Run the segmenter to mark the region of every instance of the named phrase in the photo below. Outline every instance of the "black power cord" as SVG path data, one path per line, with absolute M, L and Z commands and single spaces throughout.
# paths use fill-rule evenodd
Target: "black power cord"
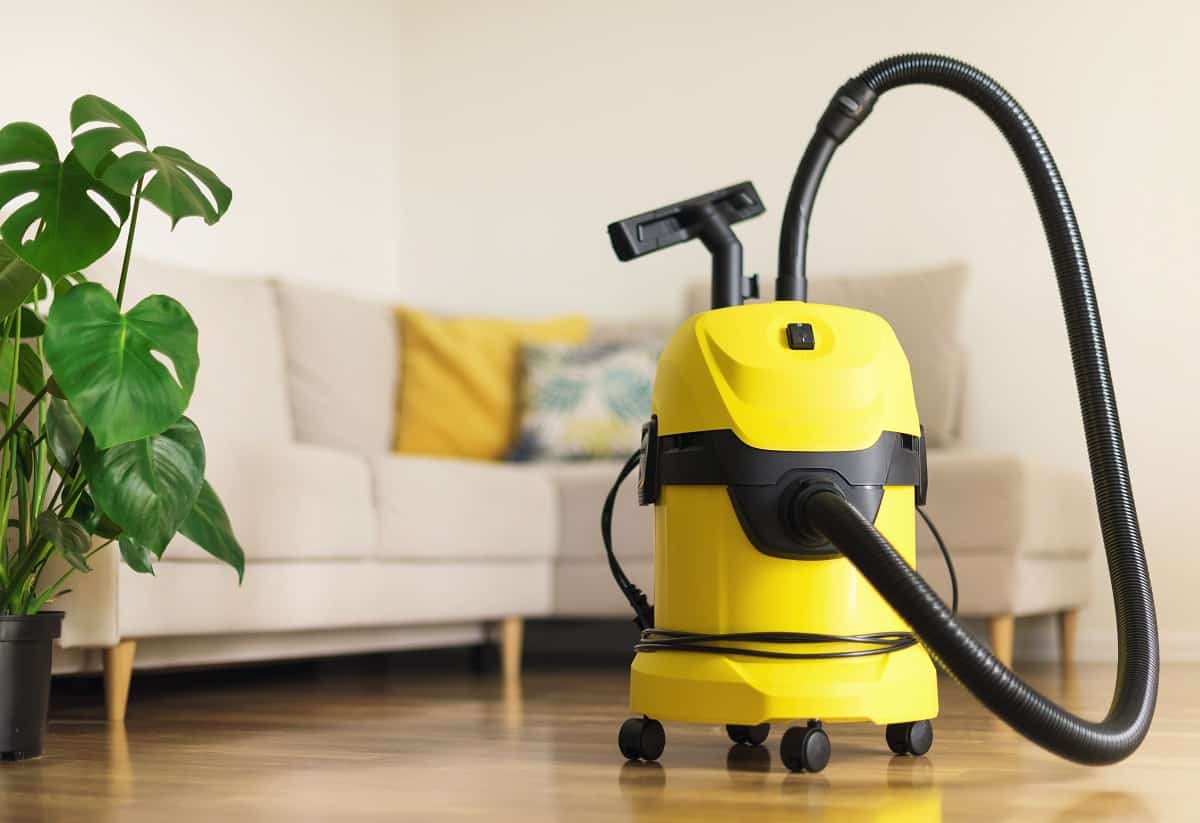
M 618 587 L 629 603 L 635 614 L 635 621 L 642 630 L 650 629 L 654 624 L 653 608 L 642 590 L 629 580 L 614 553 L 612 538 L 612 521 L 616 497 L 623 482 L 640 463 L 641 453 L 640 449 L 632 454 L 620 471 L 603 504 L 601 515 L 601 533 L 611 573 Z
M 936 543 L 944 559 L 950 580 L 952 592 L 951 614 L 958 615 L 959 594 L 958 581 L 955 568 L 949 552 L 939 531 L 930 517 L 922 507 L 917 507 L 917 512 L 925 523 Z

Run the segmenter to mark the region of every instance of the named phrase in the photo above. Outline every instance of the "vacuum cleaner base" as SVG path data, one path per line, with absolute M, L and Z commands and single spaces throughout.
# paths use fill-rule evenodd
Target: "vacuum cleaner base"
M 662 720 L 697 723 L 755 725 L 765 722 L 817 718 L 832 722 L 872 722 L 879 725 L 934 718 L 938 711 L 936 672 L 925 650 L 919 645 L 888 654 L 869 657 L 795 661 L 741 659 L 720 655 L 662 651 L 637 653 L 631 669 L 631 710 Z
M 643 716 L 625 721 L 619 737 L 621 751 L 629 759 L 657 759 L 666 745 L 661 721 L 725 725 L 732 741 L 754 746 L 765 740 L 770 724 L 806 719 L 807 726 L 789 728 L 781 742 L 781 755 L 787 767 L 795 771 L 820 771 L 829 759 L 830 744 L 823 722 L 869 722 L 887 726 L 886 743 L 896 754 L 924 754 L 933 742 L 930 720 L 938 714 L 936 672 L 925 650 L 918 645 L 889 654 L 869 657 L 795 661 L 745 659 L 719 655 L 662 651 L 637 653 L 631 671 L 631 709 Z

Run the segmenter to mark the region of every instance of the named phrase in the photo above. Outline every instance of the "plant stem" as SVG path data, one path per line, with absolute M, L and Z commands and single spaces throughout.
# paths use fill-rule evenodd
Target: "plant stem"
M 126 280 L 131 258 L 131 253 L 139 211 L 142 182 L 140 178 L 133 193 L 133 203 L 128 230 L 116 300 L 119 308 L 122 303 L 126 284 Z
M 45 506 L 45 510 L 52 511 L 56 507 L 58 499 L 68 478 L 68 475 L 73 476 L 76 469 L 74 457 L 70 466 L 62 467 L 62 472 L 57 486 L 49 501 Z
M 69 567 L 57 580 L 43 591 L 27 608 L 27 613 L 34 613 L 57 595 L 60 588 L 75 571 L 74 567 Z M 85 555 L 85 559 L 90 559 L 98 552 L 115 542 L 115 537 L 97 546 Z
M 14 424 L 14 402 L 19 361 L 20 327 L 21 314 L 19 308 L 6 319 L 4 326 L 5 340 L 11 333 L 14 346 L 14 355 L 11 378 L 7 387 L 6 431 L 0 438 L 0 503 L 6 512 L 11 511 L 12 484 L 19 471 L 16 465 L 16 450 L 2 448 L 30 410 L 28 406 Z M 24 547 L 24 525 L 21 511 L 18 515 L 18 547 L 9 559 L 8 553 L 9 539 L 7 526 L 3 531 L 2 537 L 5 571 L 5 588 L 2 595 L 12 603 L 15 593 L 11 586 L 16 585 L 19 591 L 22 581 L 21 574 L 14 572 L 10 575 L 10 564 L 20 567 L 21 563 L 21 551 Z
M 20 608 L 25 610 L 21 613 L 30 613 L 30 598 L 34 598 L 37 586 L 46 564 L 57 546 L 53 543 L 43 538 L 33 544 L 19 566 L 21 573 L 20 578 L 28 578 L 29 582 L 24 588 L 24 599 Z M 73 482 L 69 502 L 65 501 L 59 516 L 65 518 L 72 517 L 83 492 L 83 487 Z M 89 557 L 101 547 L 86 555 Z
M 7 425 L 7 429 L 0 438 L 0 449 L 4 446 L 12 435 L 38 403 L 48 392 L 48 385 L 41 388 L 32 398 L 29 403 L 16 418 L 9 421 Z M 10 405 L 10 418 L 12 413 Z M 14 373 L 14 383 L 15 381 L 15 371 Z M 10 398 L 12 391 L 10 388 Z
M 77 499 L 84 489 L 83 485 L 76 489 L 77 484 L 81 483 L 84 479 L 81 475 L 82 468 L 79 461 L 79 447 L 77 447 L 72 457 L 71 462 L 64 470 L 57 487 L 49 502 L 45 507 L 45 511 L 54 511 L 58 503 L 59 497 L 65 486 L 69 488 L 67 495 L 63 500 L 63 509 L 65 510 L 68 504 L 66 500 L 73 497 Z M 62 511 L 58 511 L 59 516 L 65 516 Z
M 8 524 L 0 532 L 0 613 L 3 613 L 2 603 L 8 596 L 8 567 L 9 563 L 8 548 Z M 7 477 L 4 468 L 4 455 L 0 452 L 0 498 L 6 507 L 8 503 L 8 495 L 5 489 L 7 485 Z M 3 324 L 4 339 L 8 339 L 13 320 L 11 316 L 4 319 Z M 7 424 L 12 412 L 11 403 L 4 420 Z M 19 310 L 15 313 L 19 316 Z
M 12 371 L 8 388 L 7 422 L 9 430 L 13 429 L 13 399 L 16 391 L 19 368 L 20 335 L 21 327 L 21 317 L 20 306 L 12 315 L 12 324 L 11 329 L 13 345 L 13 356 Z M 27 405 L 25 413 L 30 409 Z
M 48 405 L 45 392 L 37 401 L 38 417 L 37 437 L 32 445 L 35 454 L 33 511 L 40 513 L 49 479 L 48 474 L 49 455 L 46 437 L 46 428 Z M 45 359 L 43 343 L 43 337 L 39 336 L 36 342 L 38 359 L 43 378 L 48 382 L 49 378 L 45 374 Z M 35 298 L 34 311 L 40 313 L 40 300 Z

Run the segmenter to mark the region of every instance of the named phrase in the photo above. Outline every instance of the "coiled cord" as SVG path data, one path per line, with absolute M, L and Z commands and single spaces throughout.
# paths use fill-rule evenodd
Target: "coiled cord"
M 754 632 L 702 634 L 650 628 L 643 631 L 640 640 L 634 647 L 636 652 L 680 651 L 791 660 L 847 658 L 872 656 L 899 651 L 917 644 L 917 639 L 913 633 L 900 631 L 853 635 L 835 635 L 815 633 L 781 632 Z M 723 642 L 782 644 L 841 644 L 864 647 L 831 651 L 807 652 L 785 652 L 741 646 L 718 646 L 711 643 Z
M 780 297 L 803 298 L 805 244 L 812 202 L 833 150 L 869 113 L 876 97 L 904 85 L 925 84 L 949 89 L 976 104 L 1003 133 L 1022 168 L 1037 205 L 1057 279 L 1066 326 L 1114 602 L 1118 634 L 1118 668 L 1113 700 L 1105 719 L 1096 723 L 1079 717 L 1048 700 L 999 661 L 958 622 L 928 585 L 854 508 L 833 493 L 814 494 L 805 510 L 813 525 L 830 539 L 916 632 L 938 663 L 997 715 L 1030 740 L 1067 759 L 1094 765 L 1114 763 L 1130 755 L 1146 737 L 1155 708 L 1159 674 L 1159 650 L 1154 602 L 1126 458 L 1101 322 L 1085 249 L 1067 192 L 1050 152 L 1035 125 L 1013 97 L 989 76 L 965 63 L 943 56 L 913 53 L 878 62 L 845 86 L 835 97 L 803 157 L 788 202 L 781 241 Z

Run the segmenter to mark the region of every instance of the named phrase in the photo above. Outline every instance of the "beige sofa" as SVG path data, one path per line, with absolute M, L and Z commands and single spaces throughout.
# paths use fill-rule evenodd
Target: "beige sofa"
M 201 370 L 190 411 L 206 436 L 209 477 L 222 495 L 248 558 L 244 582 L 179 536 L 152 577 L 132 573 L 109 551 L 98 556 L 94 573 L 77 579 L 60 603 L 68 612 L 54 666 L 57 673 L 106 670 L 111 716 L 122 717 L 131 668 L 173 667 L 501 640 L 507 676 L 517 673 L 523 617 L 626 617 L 629 610 L 611 582 L 598 533 L 599 508 L 620 462 L 519 465 L 390 454 L 399 343 L 390 306 L 260 277 L 218 277 L 144 261 L 135 263 L 128 301 L 159 291 L 179 298 L 194 315 L 200 331 Z M 907 279 L 814 282 L 814 298 L 886 309 L 912 357 L 923 418 L 932 436 L 930 509 L 953 549 L 963 587 L 963 612 L 993 617 L 993 639 L 1009 655 L 1013 615 L 1072 611 L 1086 598 L 1084 566 L 1095 537 L 1077 524 L 1090 522 L 1086 483 L 1012 456 L 976 453 L 956 446 L 963 368 L 954 330 L 962 272 L 950 268 Z M 652 583 L 650 510 L 636 507 L 631 483 L 621 495 L 615 523 L 616 544 L 630 575 L 650 592 Z M 944 590 L 942 564 L 922 537 L 919 567 Z M 930 294 L 909 306 L 919 282 Z M 601 328 L 597 333 L 620 336 L 625 330 Z M 938 320 L 921 320 L 934 304 Z

